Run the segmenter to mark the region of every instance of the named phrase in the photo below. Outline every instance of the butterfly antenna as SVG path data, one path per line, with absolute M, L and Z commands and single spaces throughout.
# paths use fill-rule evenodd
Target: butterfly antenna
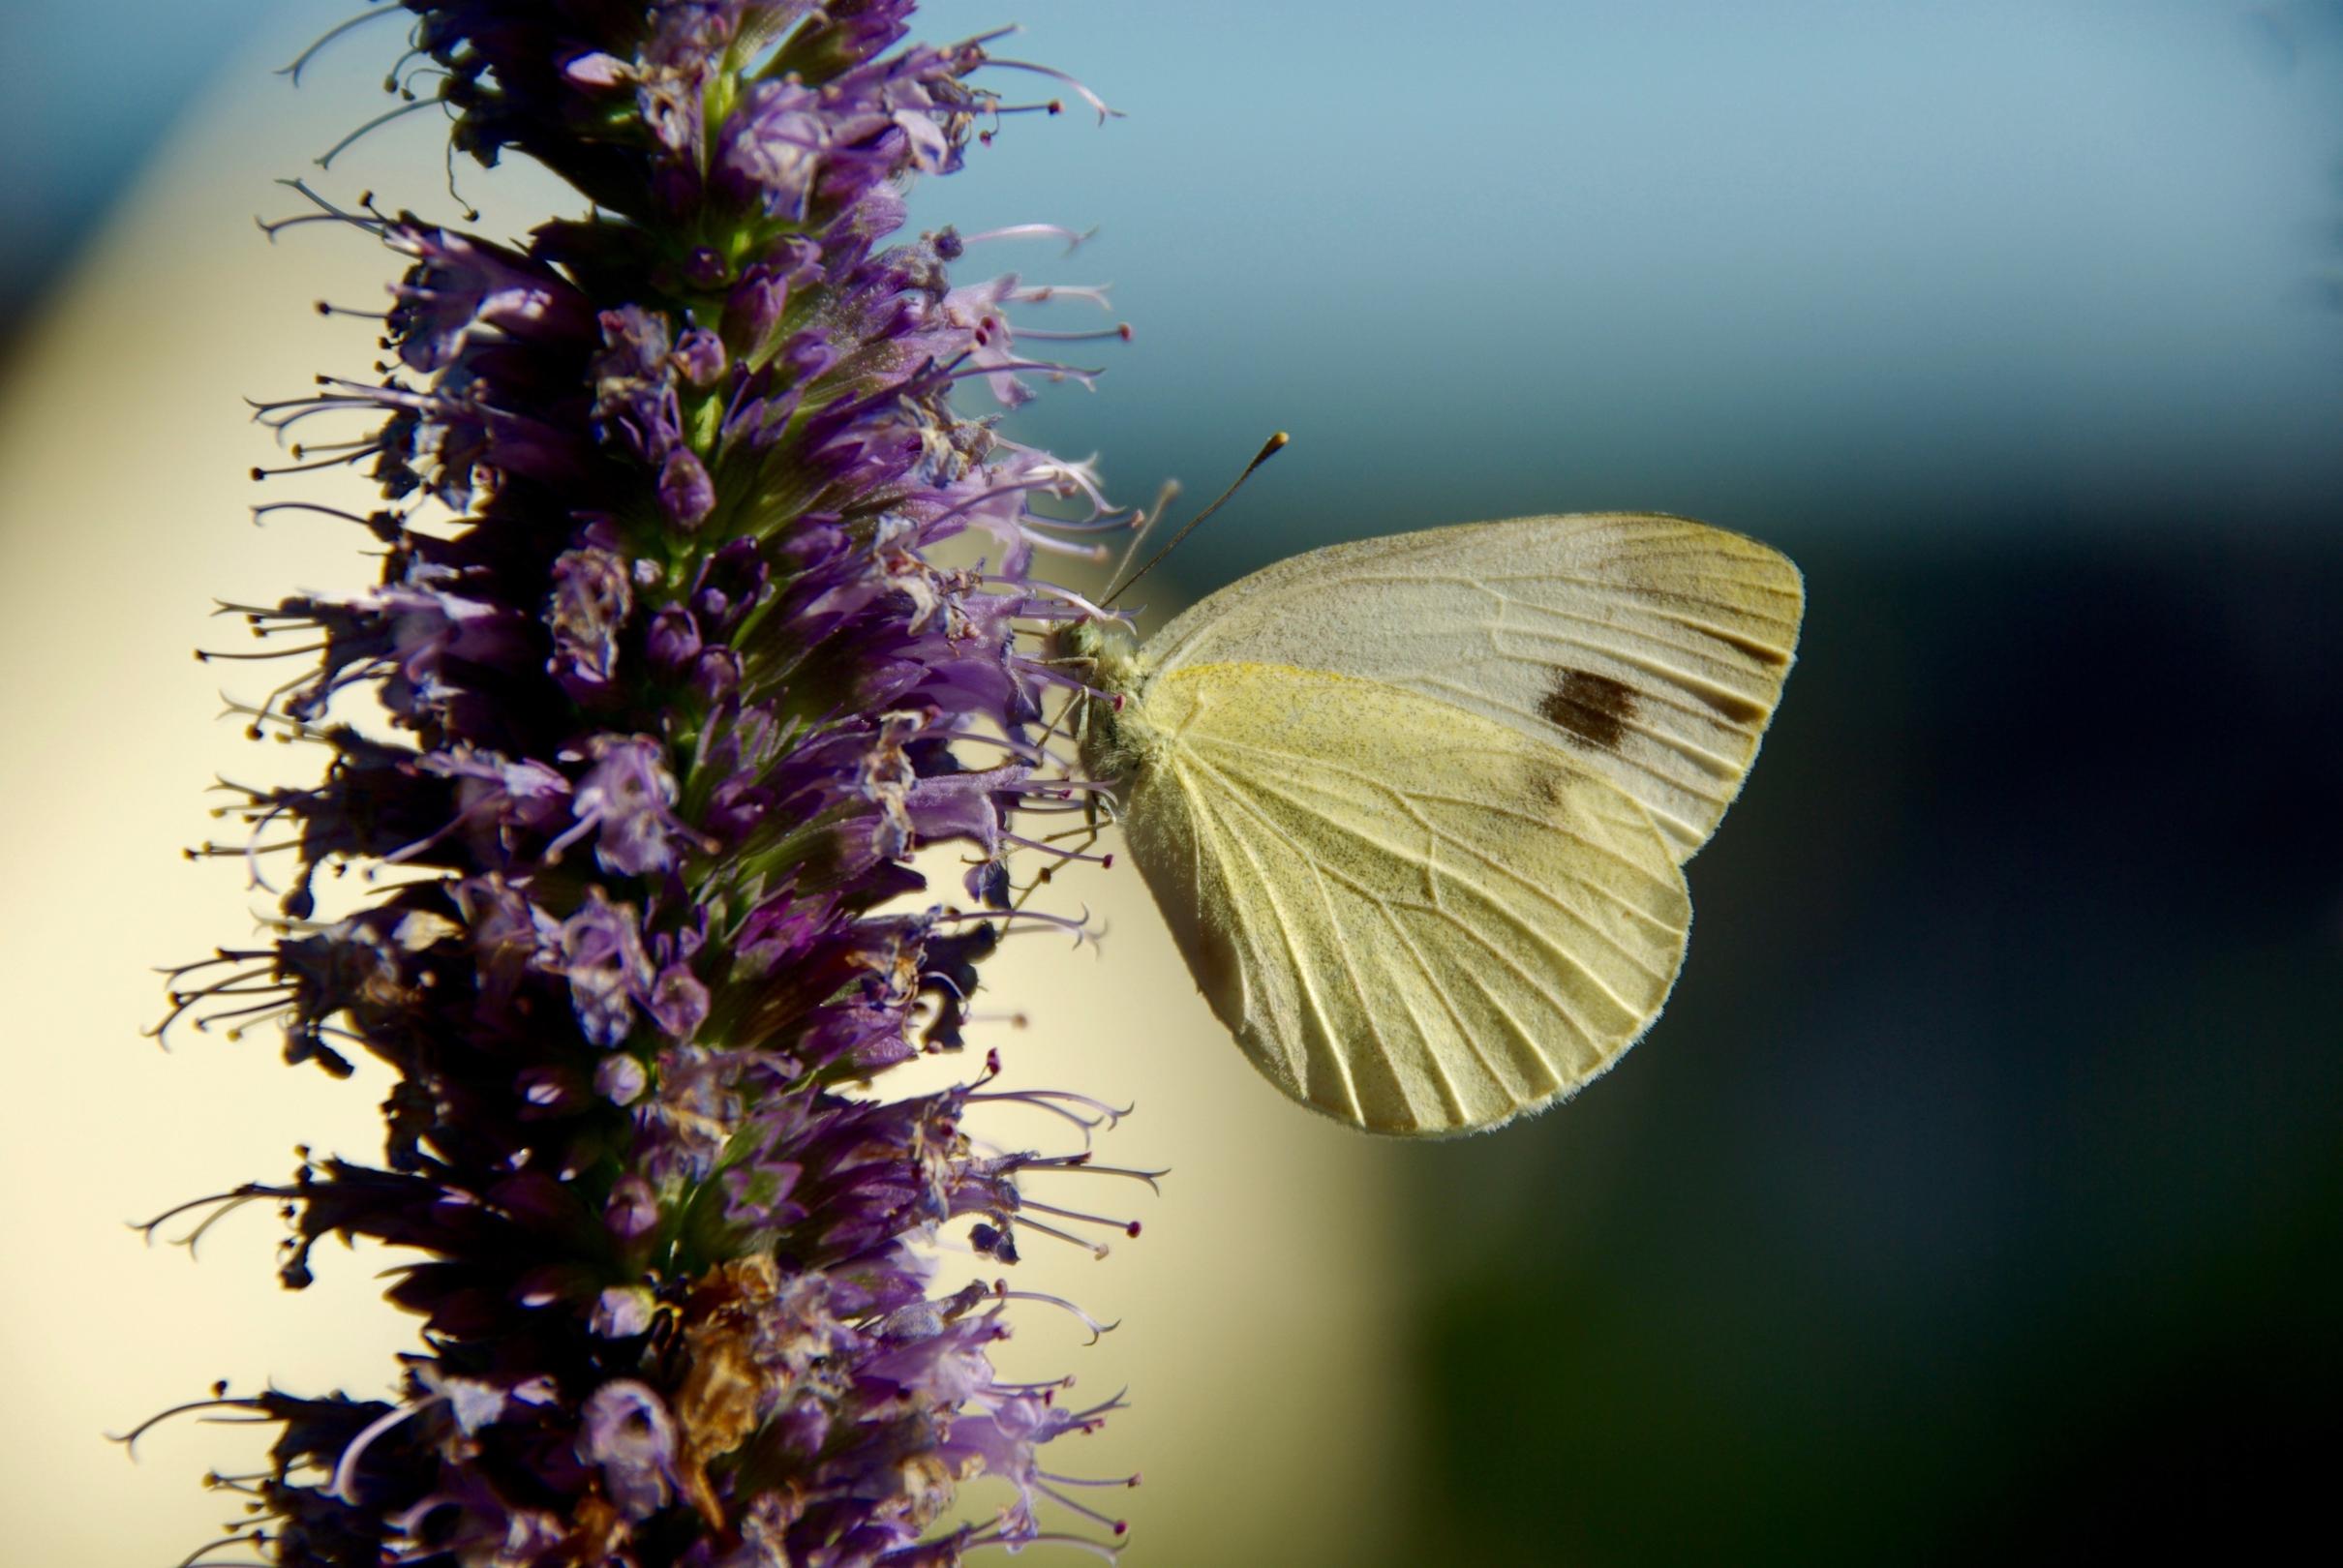
M 1182 487 L 1175 478 L 1167 478 L 1162 484 L 1151 507 L 1139 518 L 1128 542 L 1110 577 L 1111 582 L 1120 580 L 1149 535 L 1172 503 L 1182 494 Z
M 1237 477 L 1209 506 L 1179 529 L 1170 541 L 1132 575 L 1125 579 L 1099 602 L 1103 605 L 1110 604 L 1145 575 L 1192 532 L 1230 499 L 1256 469 L 1288 444 L 1290 438 L 1287 433 L 1281 431 L 1273 434 Z

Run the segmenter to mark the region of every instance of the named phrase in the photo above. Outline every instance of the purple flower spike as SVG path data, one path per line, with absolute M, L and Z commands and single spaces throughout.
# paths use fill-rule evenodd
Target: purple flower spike
M 898 238 L 909 178 L 949 171 L 1006 120 L 983 44 L 907 45 L 910 0 L 650 0 L 623 5 L 401 0 L 465 153 L 527 152 L 578 189 L 587 216 L 545 223 L 518 247 L 312 198 L 401 257 L 379 381 L 335 378 L 261 415 L 278 428 L 330 413 L 370 423 L 344 446 L 389 498 L 364 525 L 384 563 L 376 588 L 249 612 L 255 631 L 311 647 L 320 663 L 260 708 L 255 727 L 319 740 L 330 762 L 318 786 L 242 792 L 255 844 L 293 856 L 275 939 L 179 971 L 172 1008 L 281 1020 L 289 1057 L 346 1074 L 358 1048 L 396 1073 L 380 1163 L 326 1159 L 228 1197 L 273 1199 L 292 1224 L 281 1277 L 302 1286 L 320 1239 L 370 1237 L 420 1255 L 390 1292 L 427 1330 L 395 1400 L 219 1398 L 280 1428 L 246 1554 L 300 1567 L 944 1568 L 979 1549 L 1072 1538 L 1112 1556 L 1123 1525 L 1079 1500 L 1044 1451 L 1117 1407 L 1071 1408 L 1055 1383 L 1003 1385 L 991 1358 L 1019 1313 L 1082 1310 L 994 1277 L 1034 1246 L 1104 1247 L 1138 1224 L 1062 1201 L 1066 1176 L 1152 1177 L 1089 1163 L 1088 1140 L 1121 1112 L 1063 1090 L 1004 1090 L 996 1053 L 950 1088 L 907 1095 L 887 1070 L 996 1027 L 970 1008 L 984 962 L 1011 931 L 1081 926 L 1027 900 L 1014 856 L 1047 852 L 1082 798 L 1043 709 L 1071 684 L 1036 648 L 1065 601 L 1024 575 L 1037 554 L 1101 555 L 1100 535 L 1127 524 L 1090 469 L 1011 442 L 950 401 L 970 380 L 1011 407 L 1081 371 L 1019 350 L 1019 313 L 1097 288 L 999 278 L 954 286 L 958 234 Z M 366 687 L 389 716 L 380 736 L 330 722 L 336 699 Z M 947 570 L 928 552 L 973 528 L 997 570 Z M 355 912 L 320 920 L 320 877 L 366 868 Z M 1023 1116 L 1080 1138 L 1080 1150 L 1002 1152 Z M 912 856 L 935 845 L 969 864 L 932 891 Z

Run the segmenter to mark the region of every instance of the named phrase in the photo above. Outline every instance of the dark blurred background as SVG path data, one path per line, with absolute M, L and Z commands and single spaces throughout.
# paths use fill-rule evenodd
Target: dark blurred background
M 1699 913 L 1690 964 L 1664 1020 L 1627 1067 L 1567 1110 L 1567 1134 L 1434 1150 L 1394 1253 L 1430 1281 L 1417 1339 L 1435 1424 L 1432 1541 L 1464 1541 L 1461 1561 L 1609 1563 L 2083 1561 L 2126 1548 L 2267 1561 L 2327 1515 L 2343 1365 L 2336 1339 L 2343 1191 L 2335 1020 L 2343 1008 L 2343 737 L 2337 733 L 2343 563 L 2328 516 L 2239 520 L 2216 529 L 2166 515 L 2108 519 L 2039 504 L 1994 541 L 1886 547 L 1825 537 L 1799 546 L 1812 603 L 1800 666 L 1751 789 L 1691 872 Z
M 1108 7 L 1063 0 L 935 4 L 930 32 L 1028 20 L 1019 49 L 1082 75 L 1132 117 L 1106 127 L 1019 121 L 963 175 L 922 194 L 922 223 L 1100 225 L 1080 255 L 1007 240 L 971 257 L 1057 283 L 1110 281 L 1138 332 L 1093 398 L 1057 390 L 1009 428 L 1070 458 L 1097 449 L 1117 498 L 1142 501 L 1166 474 L 1213 489 L 1276 427 L 1296 443 L 1167 569 L 1195 593 L 1306 546 L 1440 522 L 1616 505 L 1686 512 L 1770 539 L 1805 567 L 1810 609 L 1799 665 L 1749 792 L 1690 871 L 1699 917 L 1689 968 L 1663 1021 L 1625 1066 L 1567 1108 L 1492 1138 L 1381 1152 L 1404 1193 L 1366 1290 L 1399 1304 L 1405 1355 L 1356 1372 L 1407 1385 L 1417 1413 L 1397 1563 L 1839 1563 L 2070 1559 L 2130 1546 L 2264 1556 L 2292 1532 L 2330 1535 L 2343 1235 L 2343 8 L 2333 4 L 1491 4 L 1444 13 L 1395 3 Z M 17 0 L 0 17 L 9 145 L 0 273 L 9 335 L 250 13 L 228 0 L 88 9 Z

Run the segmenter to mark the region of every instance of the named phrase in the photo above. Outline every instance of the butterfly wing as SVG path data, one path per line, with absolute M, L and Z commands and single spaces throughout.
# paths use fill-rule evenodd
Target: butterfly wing
M 1263 1073 L 1302 1103 L 1372 1131 L 1434 1136 L 1488 1128 L 1565 1097 L 1611 1065 L 1658 1014 L 1681 963 L 1691 912 L 1670 844 L 1636 800 L 1556 745 L 1461 709 L 1400 688 L 1313 670 L 1237 662 L 1188 666 L 1146 683 L 1141 716 L 1155 738 L 1123 795 L 1126 841 L 1212 1008 Z
M 1653 514 L 1577 514 L 1445 528 L 1330 547 L 1289 558 L 1208 597 L 1173 620 L 1144 650 L 1158 673 L 1211 663 L 1253 661 L 1353 675 L 1450 703 L 1563 747 L 1635 798 L 1668 836 L 1681 862 L 1705 842 L 1740 789 L 1791 666 L 1804 605 L 1798 569 L 1770 547 L 1693 521 Z

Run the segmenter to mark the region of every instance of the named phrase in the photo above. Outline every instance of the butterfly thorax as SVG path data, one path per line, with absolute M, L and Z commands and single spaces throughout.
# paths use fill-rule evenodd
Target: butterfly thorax
M 1074 721 L 1080 754 L 1090 776 L 1104 780 L 1125 780 L 1150 758 L 1160 742 L 1136 698 L 1147 673 L 1147 662 L 1131 628 L 1120 621 L 1084 619 L 1067 623 L 1050 635 L 1048 651 L 1050 660 L 1091 690 L 1091 695 L 1080 699 Z

